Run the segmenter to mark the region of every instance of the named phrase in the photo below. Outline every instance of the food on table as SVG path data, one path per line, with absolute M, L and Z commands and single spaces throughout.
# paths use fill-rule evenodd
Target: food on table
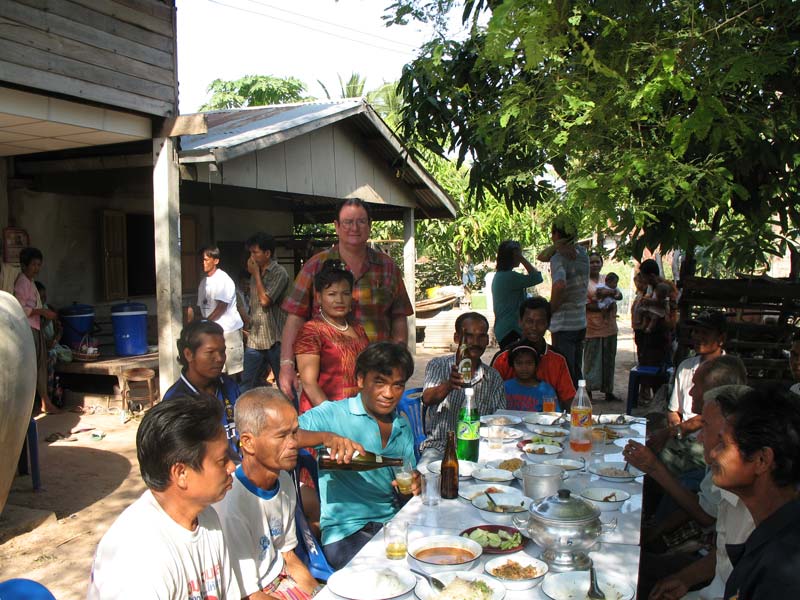
M 463 535 L 478 543 L 485 548 L 494 548 L 502 550 L 506 550 L 520 546 L 522 543 L 522 535 L 518 532 L 511 534 L 505 530 L 489 531 L 481 528 L 477 528 L 468 534 Z
M 491 512 L 504 513 L 510 513 L 523 512 L 527 510 L 524 505 L 524 501 L 522 505 L 510 505 L 494 504 L 490 502 L 487 505 L 484 510 Z
M 538 429 L 534 432 L 540 435 L 552 438 L 560 437 L 564 437 L 568 434 L 566 432 L 558 430 L 538 430 Z
M 522 459 L 516 458 L 512 458 L 501 461 L 498 466 L 499 469 L 513 472 L 522 467 L 525 463 Z
M 492 589 L 484 582 L 480 580 L 470 581 L 463 579 L 459 577 L 455 577 L 439 594 L 429 597 L 429 600 L 491 600 L 493 593 Z
M 433 547 L 423 549 L 418 551 L 413 555 L 416 559 L 433 564 L 442 565 L 452 565 L 464 563 L 472 560 L 476 558 L 475 554 L 466 548 L 454 547 Z
M 616 501 L 618 500 L 616 492 L 612 492 L 612 493 L 602 498 L 602 501 L 607 502 Z
M 516 580 L 537 578 L 544 573 L 545 569 L 538 569 L 532 565 L 526 565 L 524 566 L 517 562 L 510 559 L 505 564 L 492 570 L 491 574 L 499 578 Z
M 605 467 L 598 470 L 597 473 L 599 475 L 609 477 L 631 477 L 631 473 L 622 469 L 614 467 Z
M 508 425 L 513 423 L 513 420 L 510 419 L 506 417 L 493 417 L 492 420 L 492 424 L 495 425 L 504 425 L 502 426 Z
M 609 440 L 619 439 L 621 436 L 622 438 L 621 434 L 607 426 L 603 426 L 603 428 L 602 428 L 606 433 L 606 439 Z
M 486 489 L 476 493 L 469 498 L 470 501 L 477 497 L 483 495 L 488 492 L 489 493 L 504 493 L 505 490 L 492 486 L 486 487 Z

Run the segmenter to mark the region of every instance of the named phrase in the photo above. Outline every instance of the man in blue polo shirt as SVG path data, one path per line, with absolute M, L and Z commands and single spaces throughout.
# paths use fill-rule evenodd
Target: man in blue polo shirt
M 380 342 L 371 345 L 360 354 L 356 362 L 356 373 L 360 394 L 338 402 L 325 402 L 300 416 L 299 425 L 304 431 L 303 444 L 323 445 L 324 432 L 332 432 L 361 444 L 366 451 L 388 457 L 402 458 L 415 465 L 413 433 L 407 420 L 398 414 L 396 407 L 402 396 L 407 379 L 413 374 L 413 359 L 405 346 L 389 342 Z M 378 468 L 370 471 L 324 470 L 320 472 L 321 520 L 323 549 L 329 563 L 336 569 L 343 567 L 400 509 L 393 469 Z M 412 494 L 419 493 L 419 474 L 415 472 Z

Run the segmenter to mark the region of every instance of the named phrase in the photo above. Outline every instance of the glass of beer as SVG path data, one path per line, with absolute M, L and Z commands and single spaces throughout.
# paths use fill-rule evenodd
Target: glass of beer
M 408 461 L 404 461 L 403 466 L 395 469 L 395 478 L 397 485 L 398 492 L 403 495 L 411 495 L 412 491 L 413 473 L 413 468 Z
M 386 558 L 394 560 L 401 560 L 406 557 L 407 549 L 407 538 L 408 526 L 407 522 L 394 520 L 384 523 L 383 527 Z

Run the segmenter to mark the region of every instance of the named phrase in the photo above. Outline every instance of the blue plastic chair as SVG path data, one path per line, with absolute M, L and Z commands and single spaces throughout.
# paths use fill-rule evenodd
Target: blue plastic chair
M 294 475 L 297 497 L 295 516 L 295 526 L 298 543 L 295 549 L 295 553 L 308 568 L 314 578 L 325 582 L 334 573 L 334 569 L 330 566 L 325 556 L 321 545 L 310 528 L 304 513 L 300 491 L 300 473 L 303 468 L 311 474 L 318 494 L 319 486 L 317 460 L 305 449 L 300 449 Z
M 637 365 L 630 370 L 626 408 L 626 414 L 630 415 L 633 408 L 638 406 L 638 397 L 641 377 L 646 376 L 654 377 L 663 383 L 669 383 L 674 372 L 673 368 L 664 369 L 660 367 L 650 366 L 641 366 Z
M 420 457 L 420 447 L 426 436 L 424 429 L 424 416 L 421 397 L 424 388 L 413 388 L 405 391 L 398 405 L 398 412 L 407 419 L 411 426 L 414 437 L 414 450 L 417 461 Z
M 43 585 L 31 580 L 25 579 L 11 579 L 0 583 L 0 599 L 5 600 L 56 600 L 52 593 Z

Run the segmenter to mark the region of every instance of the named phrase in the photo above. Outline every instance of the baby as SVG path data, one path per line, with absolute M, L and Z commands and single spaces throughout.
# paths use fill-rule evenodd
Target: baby
M 661 282 L 655 286 L 652 300 L 658 302 L 637 307 L 641 315 L 641 328 L 648 333 L 652 332 L 663 322 L 669 307 L 671 288 L 669 284 Z
M 616 292 L 619 280 L 617 273 L 609 272 L 605 277 L 605 283 L 596 286 L 596 291 L 610 289 Z M 610 309 L 616 301 L 613 296 L 607 296 L 597 301 L 597 308 L 600 310 Z

